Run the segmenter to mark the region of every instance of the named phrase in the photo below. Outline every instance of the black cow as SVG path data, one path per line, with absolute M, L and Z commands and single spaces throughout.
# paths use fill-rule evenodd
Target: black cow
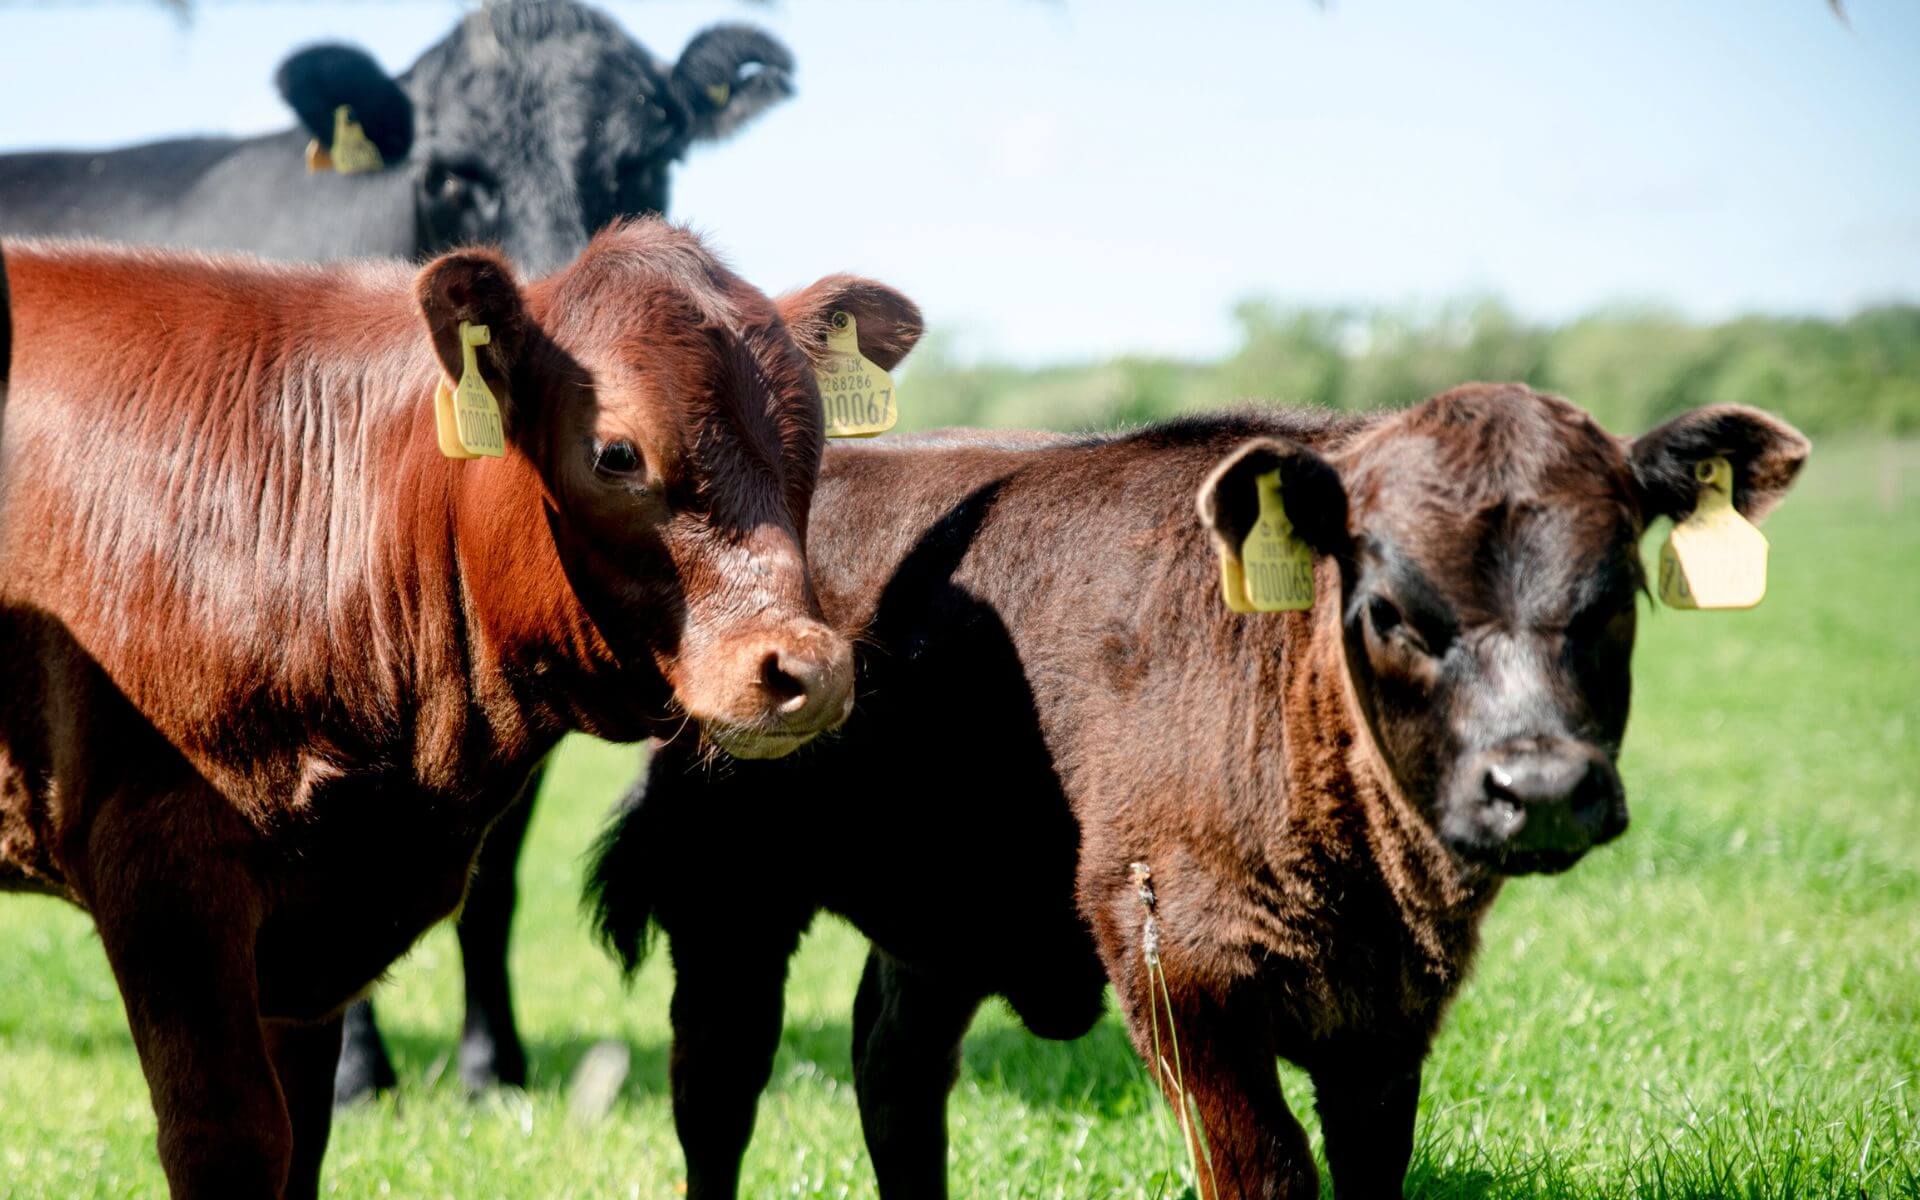
M 45 151 L 0 155 L 0 233 L 83 235 L 306 259 L 383 255 L 417 258 L 462 244 L 496 242 L 528 273 L 541 273 L 573 259 L 593 232 L 618 217 L 666 210 L 671 168 L 695 142 L 719 139 L 791 94 L 792 57 L 779 41 L 751 26 L 719 25 L 699 33 L 672 65 L 657 59 L 605 14 L 567 0 L 510 0 L 471 13 L 396 79 L 359 48 L 331 43 L 298 51 L 280 67 L 275 82 L 301 122 L 293 129 L 251 138 L 193 137 L 103 151 Z M 514 868 L 530 805 L 522 803 L 502 819 L 459 922 L 468 1003 L 460 1053 L 460 1076 L 469 1087 L 524 1083 L 525 1062 L 511 1007 L 505 955 L 514 901 Z M 368 1005 L 350 1011 L 336 1092 L 343 1101 L 391 1084 L 394 1076 Z M 385 165 L 351 172 L 309 168 L 309 143 L 334 152 L 342 107 Z
M 396 80 L 360 49 L 331 43 L 301 50 L 282 64 L 275 81 L 301 122 L 293 129 L 249 138 L 192 137 L 104 151 L 42 151 L 0 156 L 0 231 L 18 234 L 84 234 L 186 247 L 247 250 L 278 257 L 325 259 L 359 255 L 417 257 L 459 244 L 495 241 L 528 273 L 542 273 L 572 259 L 590 233 L 617 217 L 666 210 L 670 170 L 694 142 L 722 137 L 790 93 L 791 56 L 782 44 L 758 29 L 733 24 L 697 34 L 674 65 L 659 61 L 607 15 L 566 0 L 513 0 L 471 13 Z M 305 149 L 311 139 L 330 146 L 343 104 L 379 152 L 385 168 L 349 174 L 310 170 Z

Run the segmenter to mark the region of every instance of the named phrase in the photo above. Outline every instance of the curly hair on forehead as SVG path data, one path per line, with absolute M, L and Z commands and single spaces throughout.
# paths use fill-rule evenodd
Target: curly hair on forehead
M 1419 479 L 1425 510 L 1462 515 L 1497 504 L 1568 493 L 1623 501 L 1629 482 L 1628 466 L 1622 446 L 1571 401 L 1515 383 L 1472 383 L 1440 393 L 1377 424 L 1354 443 L 1343 467 L 1351 488 L 1362 495 L 1377 495 L 1395 480 Z

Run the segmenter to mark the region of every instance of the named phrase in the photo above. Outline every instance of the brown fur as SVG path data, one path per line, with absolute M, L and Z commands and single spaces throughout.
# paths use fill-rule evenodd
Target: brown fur
M 810 560 L 828 620 L 857 637 L 862 704 L 840 737 L 799 757 L 702 779 L 672 750 L 660 756 L 603 843 L 592 877 L 604 932 L 632 962 L 650 917 L 669 934 L 676 968 L 674 1094 L 693 1198 L 728 1196 L 777 1034 L 783 959 L 817 908 L 845 914 L 875 943 L 856 1005 L 854 1058 L 863 1118 L 883 1196 L 944 1195 L 942 1098 L 956 1071 L 958 1041 L 982 996 L 1002 994 L 1036 1033 L 1071 1038 L 1091 1026 L 1109 980 L 1142 1056 L 1178 1028 L 1182 1081 L 1209 1143 L 1199 1174 L 1202 1198 L 1317 1195 L 1316 1169 L 1271 1065 L 1283 1055 L 1313 1074 L 1337 1195 L 1397 1195 L 1409 1153 L 1421 1058 L 1472 959 L 1478 925 L 1507 873 L 1560 868 L 1625 826 L 1612 760 L 1625 719 L 1625 672 L 1637 578 L 1628 564 L 1653 505 L 1641 480 L 1661 473 L 1669 435 L 1718 426 L 1740 434 L 1699 442 L 1741 458 L 1742 478 L 1784 488 L 1806 452 L 1804 438 L 1753 410 L 1704 409 L 1635 444 L 1611 439 L 1569 403 L 1516 388 L 1478 385 L 1389 416 L 1262 412 L 1193 419 L 1113 437 L 1032 439 L 953 436 L 831 449 L 815 506 Z M 1279 468 L 1294 525 L 1316 552 L 1317 601 L 1309 613 L 1235 615 L 1221 603 L 1213 541 L 1237 548 L 1254 514 L 1253 477 Z M 1487 763 L 1533 762 L 1572 770 L 1568 795 L 1525 798 L 1551 837 L 1488 839 L 1479 828 Z M 1149 974 L 1136 863 L 1149 868 L 1164 995 Z M 1742 484 L 1741 505 L 1761 509 L 1777 495 Z M 729 891 L 740 877 L 757 880 L 750 898 Z M 1170 1051 L 1159 1082 L 1176 1091 Z
M 497 254 L 457 251 L 417 271 L 390 262 L 315 267 L 119 250 L 88 244 L 14 244 L 9 255 L 18 339 L 0 470 L 0 671 L 0 884 L 59 893 L 92 912 L 120 984 L 159 1118 L 160 1150 L 175 1196 L 309 1196 L 316 1190 L 341 1010 L 428 926 L 458 907 L 481 839 L 558 736 L 573 728 L 621 739 L 669 734 L 690 721 L 743 752 L 779 752 L 838 722 L 850 701 L 847 644 L 822 624 L 803 566 L 803 538 L 820 446 L 820 399 L 782 311 L 678 229 L 646 221 L 602 233 L 575 265 L 523 290 Z M 437 381 L 459 375 L 458 321 L 490 325 L 481 368 L 506 411 L 506 457 L 452 462 L 437 451 L 431 405 Z M 631 440 L 641 469 L 604 478 L 595 445 Z M 804 323 L 845 289 L 829 287 L 785 303 L 785 317 Z M 866 283 L 904 327 L 919 324 L 905 298 Z

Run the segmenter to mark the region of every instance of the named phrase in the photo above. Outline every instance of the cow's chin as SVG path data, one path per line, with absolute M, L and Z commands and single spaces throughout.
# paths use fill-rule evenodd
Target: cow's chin
M 715 722 L 702 725 L 703 732 L 710 743 L 731 757 L 746 760 L 762 760 L 782 757 L 800 748 L 817 736 L 817 731 L 793 733 L 758 730 L 749 727 L 725 725 Z

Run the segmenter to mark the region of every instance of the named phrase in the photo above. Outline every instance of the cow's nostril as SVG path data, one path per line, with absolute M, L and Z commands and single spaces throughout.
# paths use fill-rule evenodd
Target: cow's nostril
M 785 715 L 791 715 L 805 708 L 809 700 L 808 688 L 802 677 L 789 669 L 789 665 L 778 652 L 770 652 L 764 658 L 761 667 L 761 684 L 776 711 Z

